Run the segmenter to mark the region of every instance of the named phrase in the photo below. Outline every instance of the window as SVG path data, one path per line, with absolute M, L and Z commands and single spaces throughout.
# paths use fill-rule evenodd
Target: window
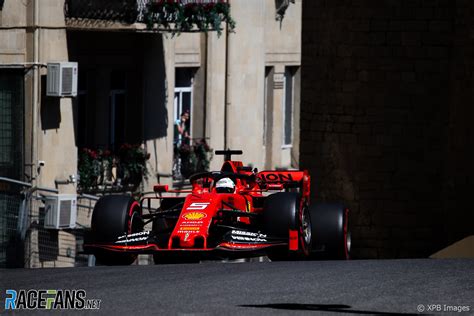
M 0 175 L 6 177 L 21 180 L 23 175 L 23 155 L 24 141 L 23 137 L 24 123 L 24 101 L 23 97 L 24 91 L 24 76 L 23 69 L 19 70 L 9 69 L 0 69 Z
M 294 67 L 285 67 L 284 86 L 283 114 L 283 146 L 288 147 L 292 146 L 293 138 L 293 131 L 294 107 L 294 77 L 295 71 Z
M 181 114 L 185 112 L 189 112 L 190 118 L 186 123 L 186 129 L 191 137 L 192 126 L 193 96 L 193 81 L 194 69 L 190 68 L 176 68 L 176 76 L 174 100 L 174 122 L 180 119 Z M 175 138 L 177 137 L 175 134 Z
M 175 77 L 174 102 L 174 140 L 173 138 L 174 146 L 173 164 L 172 171 L 172 176 L 174 180 L 181 180 L 189 176 L 194 167 L 189 163 L 189 159 L 182 160 L 180 150 L 187 148 L 186 145 L 191 145 L 193 113 L 193 82 L 196 69 L 190 68 L 176 68 Z M 187 116 L 180 117 L 187 112 Z

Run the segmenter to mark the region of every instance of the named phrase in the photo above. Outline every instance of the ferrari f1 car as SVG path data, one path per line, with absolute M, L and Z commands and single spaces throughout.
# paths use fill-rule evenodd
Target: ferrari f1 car
M 92 215 L 91 240 L 84 245 L 85 252 L 94 254 L 99 262 L 107 265 L 130 264 L 134 262 L 138 254 L 153 254 L 154 263 L 194 262 L 205 259 L 237 258 L 266 255 L 272 260 L 295 260 L 319 257 L 339 259 L 349 259 L 351 240 L 348 228 L 348 210 L 340 204 L 310 204 L 310 176 L 307 171 L 258 171 L 231 159 L 231 155 L 241 154 L 243 151 L 216 151 L 216 155 L 225 155 L 225 161 L 220 171 L 198 173 L 190 176 L 191 190 L 171 190 L 165 185 L 154 185 L 154 192 L 143 195 L 139 200 L 123 195 L 110 195 L 102 197 L 96 204 Z

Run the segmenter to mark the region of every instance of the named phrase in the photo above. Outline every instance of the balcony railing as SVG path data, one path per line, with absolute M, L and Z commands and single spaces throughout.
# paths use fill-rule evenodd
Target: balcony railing
M 146 0 L 99 0 L 65 0 L 65 14 L 66 18 L 79 19 L 84 19 L 103 20 L 127 23 L 131 24 L 137 22 L 140 14 L 140 10 L 144 11 Z
M 65 0 L 65 18 L 72 20 L 95 20 L 126 23 L 126 24 L 141 23 L 146 24 L 148 30 L 168 31 L 177 32 L 210 31 L 214 30 L 221 32 L 223 28 L 221 23 L 226 22 L 230 30 L 233 30 L 235 23 L 230 15 L 230 6 L 226 0 Z

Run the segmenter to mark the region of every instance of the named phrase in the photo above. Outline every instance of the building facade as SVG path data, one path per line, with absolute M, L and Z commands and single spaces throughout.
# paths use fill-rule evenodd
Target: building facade
M 41 196 L 55 194 L 78 194 L 78 158 L 84 150 L 119 152 L 124 144 L 137 145 L 146 155 L 147 179 L 141 183 L 140 190 L 149 190 L 155 183 L 176 184 L 173 171 L 176 166 L 175 123 L 183 112 L 189 112 L 188 130 L 191 144 L 204 139 L 212 149 L 243 149 L 242 160 L 258 168 L 297 168 L 299 159 L 299 99 L 301 52 L 301 25 L 302 1 L 246 0 L 230 0 L 231 14 L 237 25 L 232 33 L 198 32 L 174 34 L 165 30 L 149 30 L 140 14 L 148 1 L 125 1 L 118 7 L 111 1 L 92 2 L 81 0 L 32 0 L 26 1 L 4 0 L 0 5 L 0 177 L 20 181 L 25 188 L 46 189 L 27 209 L 40 219 L 34 225 L 41 225 L 41 210 L 44 206 Z M 27 251 L 24 265 L 33 267 L 63 265 L 72 265 L 82 237 L 76 230 L 45 231 L 32 233 L 30 221 L 25 230 Z M 53 97 L 46 95 L 48 64 L 52 62 L 78 62 L 78 84 L 76 97 Z M 13 232 L 15 225 L 3 219 L 2 226 L 4 244 L 11 243 L 7 227 Z M 80 228 L 90 225 L 91 209 L 78 213 Z M 54 239 L 52 256 L 41 256 L 43 241 L 50 242 Z M 211 169 L 219 169 L 223 158 L 214 156 L 210 163 Z M 3 192 L 18 190 L 12 182 L 2 185 Z M 120 170 L 114 170 L 111 181 L 115 183 L 121 177 Z M 1 208 L 7 209 L 6 197 Z

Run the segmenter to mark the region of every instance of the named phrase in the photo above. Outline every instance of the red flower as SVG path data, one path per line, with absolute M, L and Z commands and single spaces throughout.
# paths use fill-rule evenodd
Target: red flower
M 208 10 L 208 12 L 212 10 L 215 6 L 217 4 L 213 3 L 207 3 L 204 7 L 207 12 Z
M 92 150 L 88 150 L 88 155 L 93 159 L 97 159 L 98 157 L 98 156 L 97 152 L 96 152 Z
M 132 146 L 130 145 L 131 144 L 125 143 L 121 145 L 120 150 L 127 150 L 132 148 Z

